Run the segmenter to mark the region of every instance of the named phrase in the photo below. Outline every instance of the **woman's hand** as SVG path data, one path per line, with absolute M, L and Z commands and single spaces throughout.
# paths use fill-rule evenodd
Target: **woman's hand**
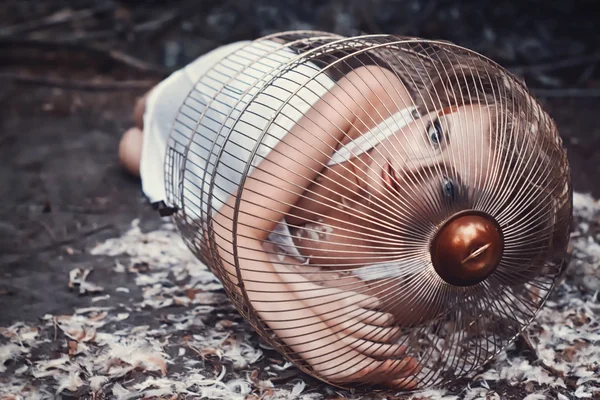
M 352 277 L 352 286 L 338 285 L 331 287 L 317 285 L 310 271 L 310 267 L 298 266 L 296 261 L 288 257 L 283 258 L 276 254 L 276 250 L 270 243 L 263 247 L 270 256 L 272 271 L 279 279 L 278 289 L 269 285 L 269 291 L 254 291 L 246 284 L 246 290 L 253 306 L 261 318 L 275 334 L 314 369 L 319 375 L 337 384 L 364 383 L 380 384 L 397 389 L 409 389 L 417 384 L 415 376 L 418 371 L 418 360 L 405 354 L 407 347 L 394 343 L 400 333 L 399 328 L 393 326 L 394 320 L 392 314 L 376 311 L 381 303 L 376 297 L 362 294 L 357 282 Z M 250 281 L 252 273 L 247 272 L 246 282 Z M 324 276 L 328 272 L 316 272 Z
M 340 285 L 341 280 L 320 286 L 315 279 L 288 267 L 291 263 L 298 264 L 295 260 L 286 259 L 280 260 L 275 251 L 266 251 L 263 246 L 269 234 L 299 200 L 306 189 L 314 180 L 341 141 L 355 126 L 357 115 L 373 105 L 373 72 L 365 68 L 351 72 L 308 111 L 247 178 L 239 192 L 231 196 L 212 219 L 213 239 L 211 246 L 222 267 L 220 275 L 225 287 L 237 297 L 244 295 L 258 315 L 252 322 L 262 328 L 263 332 L 274 335 L 288 347 L 280 349 L 301 364 L 307 365 L 322 378 L 337 384 L 379 384 L 398 389 L 410 389 L 416 387 L 419 364 L 415 358 L 406 354 L 406 347 L 395 342 L 400 333 L 389 313 L 378 311 L 379 301 L 376 297 L 363 293 L 362 283 L 354 281 L 347 285 Z

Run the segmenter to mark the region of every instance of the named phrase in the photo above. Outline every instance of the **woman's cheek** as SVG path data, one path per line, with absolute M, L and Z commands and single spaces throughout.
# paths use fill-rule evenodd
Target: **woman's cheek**
M 427 219 L 427 216 L 436 212 L 436 204 L 438 204 L 438 200 L 437 195 L 433 189 L 433 185 L 429 182 L 425 181 L 425 183 L 420 182 L 416 182 L 410 185 L 406 190 L 406 194 L 404 197 L 408 204 L 407 211 L 409 219 L 414 219 L 415 222 L 419 221 L 419 223 L 424 222 L 423 219 Z
M 387 188 L 383 184 L 383 179 L 382 174 L 383 168 L 376 164 L 377 163 L 373 163 L 369 166 L 369 170 L 367 172 L 367 191 L 370 197 L 383 198 L 389 195 Z

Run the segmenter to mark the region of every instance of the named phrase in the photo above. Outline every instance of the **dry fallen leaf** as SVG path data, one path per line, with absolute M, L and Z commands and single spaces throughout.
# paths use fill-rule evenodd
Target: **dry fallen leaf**
M 237 315 L 233 307 L 224 311 L 222 289 L 205 267 L 194 258 L 171 225 L 152 232 L 142 232 L 136 224 L 124 235 L 99 244 L 92 252 L 99 255 L 128 255 L 132 264 L 153 265 L 146 272 L 151 279 L 139 282 L 147 291 L 132 287 L 131 298 L 113 309 L 106 307 L 89 307 L 77 309 L 72 315 L 44 316 L 42 330 L 22 324 L 0 329 L 0 335 L 9 345 L 10 364 L 26 375 L 11 374 L 0 384 L 0 397 L 20 392 L 20 398 L 46 398 L 44 392 L 55 396 L 57 389 L 66 391 L 79 385 L 76 376 L 98 396 L 121 398 L 200 398 L 231 399 L 325 400 L 328 396 L 305 388 L 295 378 L 282 383 L 276 381 L 294 365 L 279 359 L 266 359 L 265 373 L 270 378 L 259 381 L 259 370 L 264 364 L 254 364 L 263 357 L 260 346 L 247 324 L 235 322 Z M 530 359 L 517 352 L 501 353 L 460 396 L 466 399 L 499 398 L 492 388 L 507 382 L 515 386 L 514 391 L 521 391 L 529 384 L 531 400 L 543 391 L 547 394 L 564 393 L 569 397 L 592 398 L 600 393 L 600 384 L 596 360 L 600 359 L 600 308 L 597 294 L 580 283 L 590 276 L 600 274 L 600 260 L 595 252 L 600 239 L 593 234 L 590 221 L 600 215 L 600 204 L 583 195 L 577 195 L 574 201 L 576 215 L 588 223 L 588 227 L 573 226 L 577 234 L 572 240 L 574 254 L 567 277 L 526 331 L 534 343 L 539 360 Z M 62 358 L 53 360 L 43 344 L 54 337 L 54 320 L 57 330 L 65 332 L 68 342 Z M 410 399 L 447 400 L 457 398 L 443 389 L 431 389 L 414 394 Z M 163 306 L 178 297 L 192 300 L 188 307 L 168 309 L 172 315 L 164 322 L 165 310 L 155 311 L 152 306 Z M 23 380 L 34 377 L 39 385 L 39 396 L 29 393 Z M 9 365 L 0 345 L 0 369 Z M 191 350 L 182 355 L 176 351 L 183 345 Z M 154 320 L 139 319 L 143 312 L 150 314 Z M 206 324 L 197 329 L 194 320 L 204 320 Z M 214 300 L 219 304 L 219 312 L 215 314 Z M 233 390 L 248 390 L 252 392 L 241 394 Z M 347 394 L 348 399 L 356 400 L 360 397 Z M 182 276 L 189 277 L 189 281 L 177 280 Z M 166 354 L 179 354 L 173 360 Z M 139 292 L 148 297 L 140 301 Z M 32 359 L 36 353 L 42 358 Z M 215 361 L 204 363 L 203 359 Z
M 77 341 L 68 341 L 68 355 L 72 357 L 73 356 L 77 353 Z

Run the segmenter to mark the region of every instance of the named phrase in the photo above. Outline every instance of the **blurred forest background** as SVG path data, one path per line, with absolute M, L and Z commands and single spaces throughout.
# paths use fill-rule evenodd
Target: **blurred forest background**
M 117 147 L 121 134 L 132 125 L 131 109 L 136 99 L 171 72 L 219 45 L 285 30 L 314 29 L 349 35 L 364 33 L 387 33 L 448 40 L 483 53 L 521 76 L 557 122 L 569 156 L 575 190 L 600 197 L 600 18 L 595 0 L 468 0 L 387 0 L 144 0 L 1 0 L 0 5 L 0 326 L 8 326 L 18 321 L 39 321 L 47 312 L 57 316 L 89 303 L 75 291 L 68 291 L 69 272 L 82 266 L 94 270 L 94 280 L 102 283 L 111 296 L 104 304 L 115 305 L 142 296 L 132 277 L 114 274 L 114 260 L 90 256 L 88 246 L 126 231 L 135 217 L 140 219 L 143 230 L 151 230 L 162 222 L 142 197 L 139 183 L 125 174 L 118 164 Z M 163 313 L 145 310 L 131 317 L 132 324 L 143 325 L 162 321 Z M 48 343 L 47 354 L 55 354 L 54 342 Z M 114 290 L 124 285 L 130 294 Z
M 483 53 L 524 78 L 558 124 L 572 165 L 575 190 L 600 196 L 600 123 L 600 16 L 596 11 L 597 1 L 419 0 L 392 1 L 376 0 L 162 0 L 142 1 L 126 0 L 2 0 L 0 8 L 0 327 L 19 320 L 34 321 L 47 313 L 62 313 L 82 304 L 80 296 L 65 289 L 68 272 L 81 265 L 97 266 L 94 278 L 108 286 L 129 285 L 134 294 L 135 284 L 118 281 L 108 263 L 101 264 L 84 250 L 87 243 L 123 233 L 134 218 L 141 218 L 143 229 L 152 229 L 162 223 L 141 195 L 139 183 L 124 174 L 117 163 L 118 138 L 132 123 L 131 110 L 136 98 L 173 71 L 219 45 L 285 30 L 311 29 L 331 31 L 344 35 L 367 33 L 387 33 L 448 40 Z M 143 324 L 147 314 L 135 321 Z M 123 301 L 117 295 L 110 302 Z
M 161 74 L 182 66 L 210 49 L 234 41 L 255 38 L 278 31 L 310 29 L 331 31 L 344 35 L 355 35 L 363 33 L 386 33 L 449 40 L 482 53 L 519 73 L 530 75 L 532 86 L 549 88 L 570 87 L 589 88 L 598 75 L 595 67 L 600 36 L 594 0 L 564 1 L 530 0 L 526 1 L 378 0 L 270 0 L 150 0 L 146 1 L 124 0 L 54 0 L 48 1 L 18 0 L 4 0 L 0 8 L 0 31 L 4 79 L 18 67 L 30 67 L 29 72 L 52 77 L 65 76 L 94 79 L 101 77 L 116 79 L 149 77 L 153 73 Z M 560 96 L 559 92 L 543 91 L 544 94 Z M 569 74 L 564 73 L 570 67 L 578 67 Z M 579 91 L 570 95 L 584 95 Z
M 171 72 L 219 45 L 284 30 L 313 29 L 332 31 L 345 35 L 380 32 L 448 40 L 481 52 L 522 76 L 558 123 L 572 164 L 575 189 L 600 196 L 600 131 L 597 118 L 600 102 L 600 17 L 594 10 L 595 1 L 419 0 L 394 1 L 374 0 L 279 0 L 166 0 L 162 1 L 104 0 L 4 0 L 0 5 L 0 217 L 0 299 L 6 306 L 0 316 L 0 323 L 8 323 L 18 317 L 42 315 L 46 311 L 66 308 L 77 303 L 77 298 L 54 290 L 63 285 L 64 251 L 73 256 L 67 262 L 78 263 L 86 254 L 76 249 L 92 236 L 113 236 L 138 216 L 150 226 L 160 222 L 141 196 L 139 184 L 125 175 L 118 166 L 116 150 L 121 133 L 132 124 L 131 109 L 135 99 Z

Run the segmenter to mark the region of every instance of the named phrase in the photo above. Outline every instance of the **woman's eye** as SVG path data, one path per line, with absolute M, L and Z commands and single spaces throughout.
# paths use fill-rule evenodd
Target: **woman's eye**
M 452 180 L 445 178 L 443 182 L 443 192 L 445 197 L 451 199 L 453 199 L 455 195 L 455 189 Z
M 441 143 L 443 139 L 443 132 L 440 124 L 438 120 L 436 120 L 429 125 L 428 132 L 430 142 L 435 146 L 433 147 L 438 147 Z

